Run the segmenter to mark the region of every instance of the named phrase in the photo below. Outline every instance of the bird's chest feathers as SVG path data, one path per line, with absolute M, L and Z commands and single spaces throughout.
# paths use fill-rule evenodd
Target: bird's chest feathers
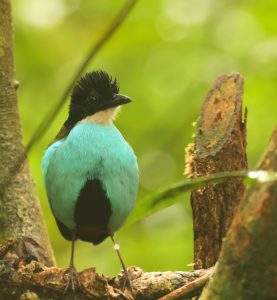
M 128 144 L 114 126 L 109 126 L 94 124 L 84 124 L 86 123 L 78 125 L 75 131 L 67 142 L 68 144 L 64 154 L 71 157 L 69 163 L 72 164 L 73 162 L 77 164 L 76 168 L 82 172 L 82 170 L 89 170 L 89 176 L 95 177 L 96 176 L 101 176 L 104 170 L 112 173 L 115 168 L 119 172 L 123 166 L 128 167 L 128 164 L 132 164 L 133 152 Z
M 48 149 L 45 155 L 45 178 L 47 190 L 52 209 L 57 218 L 70 228 L 74 228 L 75 224 L 74 215 L 74 210 L 80 191 L 88 179 L 98 179 L 101 183 L 111 204 L 112 214 L 109 225 L 113 231 L 117 230 L 122 224 L 133 207 L 137 192 L 138 179 L 137 162 L 133 151 L 114 125 L 104 125 L 92 123 L 81 123 L 74 127 L 67 138 L 61 143 L 60 141 L 58 146 L 54 144 Z

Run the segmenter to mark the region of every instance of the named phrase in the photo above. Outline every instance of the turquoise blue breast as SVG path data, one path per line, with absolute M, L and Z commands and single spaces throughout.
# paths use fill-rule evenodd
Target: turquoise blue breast
M 114 125 L 106 125 L 82 123 L 75 126 L 64 140 L 58 141 L 49 147 L 44 155 L 42 165 L 47 193 L 51 208 L 56 218 L 70 229 L 74 229 L 76 226 L 74 218 L 74 210 L 80 191 L 88 179 L 96 179 L 100 180 L 111 205 L 112 213 L 107 228 L 114 232 L 119 229 L 132 210 L 137 196 L 138 184 L 138 169 L 136 157 L 132 149 Z

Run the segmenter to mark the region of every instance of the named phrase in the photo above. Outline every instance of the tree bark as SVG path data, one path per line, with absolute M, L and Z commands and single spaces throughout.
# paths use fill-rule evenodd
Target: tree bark
M 17 103 L 17 95 L 16 91 L 18 86 L 15 77 L 13 58 L 13 33 L 10 0 L 0 0 L 0 18 L 1 22 L 0 31 L 0 135 L 0 155 L 1 159 L 0 172 L 0 244 L 9 240 L 11 252 L 24 260 L 28 260 L 32 257 L 48 265 L 54 265 L 54 259 L 47 235 L 40 208 L 39 203 L 35 195 L 34 185 L 25 156 L 25 151 L 22 142 L 22 135 Z M 23 157 L 24 159 L 20 168 L 15 169 Z
M 85 270 L 79 273 L 79 278 L 82 285 L 74 292 L 70 289 L 64 296 L 64 292 L 67 282 L 66 269 L 54 268 L 49 268 L 38 262 L 33 262 L 19 269 L 13 269 L 11 260 L 0 261 L 1 278 L 0 283 L 1 294 L 0 295 L 0 300 L 13 299 L 19 299 L 23 295 L 32 292 L 32 299 L 52 299 L 50 300 L 70 299 L 74 297 L 79 300 L 84 299 L 120 299 L 129 300 L 133 298 L 128 289 L 124 288 L 125 280 L 121 274 L 114 278 L 99 275 L 94 268 Z M 180 271 L 172 272 L 144 272 L 140 269 L 136 267 L 130 267 L 128 271 L 131 277 L 133 285 L 137 293 L 135 299 L 140 300 L 146 300 L 157 299 L 170 292 L 206 274 L 208 271 L 204 270 L 200 270 L 193 272 L 184 272 Z
M 194 142 L 187 150 L 186 163 L 186 173 L 193 178 L 201 176 L 206 176 L 219 172 L 241 170 L 247 170 L 246 141 L 246 118 L 242 120 L 243 77 L 235 72 L 234 74 L 222 75 L 217 79 L 213 87 L 209 93 L 203 105 L 201 115 L 197 122 Z M 191 193 L 191 203 L 193 214 L 194 246 L 194 269 L 208 268 L 213 266 L 217 261 L 221 247 L 222 240 L 226 234 L 231 222 L 239 202 L 244 192 L 243 180 L 239 178 L 225 180 L 225 182 L 214 185 L 209 185 L 199 188 Z
M 277 212 L 277 181 L 269 183 L 250 186 L 247 190 L 245 196 L 240 205 L 237 213 L 233 221 L 223 246 L 214 277 L 204 291 L 200 299 L 205 300 L 209 299 L 214 300 L 220 299 L 229 300 L 237 299 L 246 300 L 251 299 L 266 300 L 277 299 L 277 232 L 276 228 Z M 277 171 L 277 127 L 261 162 L 258 164 L 258 168 L 271 171 Z

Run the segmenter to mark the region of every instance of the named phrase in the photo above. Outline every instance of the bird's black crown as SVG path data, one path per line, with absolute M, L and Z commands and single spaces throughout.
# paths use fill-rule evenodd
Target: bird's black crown
M 118 93 L 119 89 L 118 84 L 116 79 L 114 79 L 105 72 L 101 70 L 95 71 L 88 73 L 81 77 L 81 78 L 76 84 L 73 90 L 71 97 L 71 102 L 83 102 L 89 100 L 91 101 L 96 100 L 103 101 L 111 99 L 113 95 Z
M 119 87 L 116 79 L 114 79 L 105 72 L 101 70 L 98 71 L 94 71 L 86 74 L 82 77 L 80 79 L 73 88 L 69 110 L 69 116 L 66 122 L 65 121 L 65 126 L 70 129 L 78 122 L 83 119 L 100 111 L 116 106 L 128 103 L 132 100 L 126 96 L 118 94 L 119 90 Z

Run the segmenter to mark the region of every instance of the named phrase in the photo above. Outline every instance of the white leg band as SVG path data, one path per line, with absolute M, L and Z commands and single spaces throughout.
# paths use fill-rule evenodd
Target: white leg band
M 115 245 L 114 243 L 114 248 L 115 250 L 119 250 L 120 249 L 120 245 L 116 243 Z

